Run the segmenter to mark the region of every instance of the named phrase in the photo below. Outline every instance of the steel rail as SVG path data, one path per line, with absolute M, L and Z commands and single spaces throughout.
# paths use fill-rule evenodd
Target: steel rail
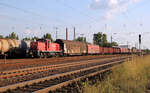
M 84 76 L 73 79 L 59 84 L 49 87 L 47 87 L 47 88 L 36 91 L 32 92 L 35 93 L 49 93 L 51 91 L 56 91 L 54 90 L 59 89 L 68 85 L 74 82 L 76 82 L 88 77 L 96 75 L 107 71 L 112 69 L 113 68 L 115 67 L 111 67 L 100 71 L 95 72 Z
M 59 69 L 67 67 L 76 66 L 88 64 L 93 63 L 93 61 L 96 61 L 94 60 L 90 60 L 90 62 L 83 61 L 71 63 L 62 64 L 56 65 L 43 66 L 39 67 L 30 68 L 18 70 L 8 71 L 2 72 L 0 76 L 0 79 L 6 79 L 19 76 L 23 76 L 29 74 L 42 72 L 46 71 Z M 107 58 L 105 59 L 99 60 L 95 62 L 94 63 L 96 63 L 99 62 L 97 63 L 108 60 L 111 58 Z M 118 59 L 118 57 L 114 58 L 113 58 L 110 60 Z M 119 57 L 120 59 L 123 58 L 127 58 L 125 57 Z
M 25 59 L 7 59 L 8 62 L 4 62 L 3 63 L 4 59 L 0 59 L 0 64 L 11 64 L 22 63 L 30 61 L 41 61 L 39 60 L 43 61 L 47 60 L 45 61 L 53 59 L 53 56 L 52 58 L 48 58 L 44 59 L 37 58 L 33 59 L 35 58 L 31 59 L 27 58 Z M 109 57 L 122 56 L 126 56 L 124 55 L 120 55 L 122 54 L 118 55 L 120 54 L 116 55 L 97 55 L 101 58 Z M 67 57 L 57 57 L 60 58 L 65 58 L 66 60 Z M 88 56 L 77 56 L 80 57 L 85 57 L 85 58 Z M 91 58 L 88 60 L 93 59 L 95 58 Z M 73 57 L 68 57 L 70 58 L 75 58 Z M 60 59 L 55 59 L 58 60 Z M 85 59 L 80 59 L 83 60 Z M 12 61 L 13 61 L 13 62 L 9 62 Z M 75 57 L 77 57 L 76 55 Z M 90 55 L 89 56 L 90 58 Z M 17 60 L 17 63 L 16 61 Z M 18 60 L 19 60 L 19 61 L 18 62 Z M 15 62 L 14 62 L 14 61 L 15 61 Z
M 58 74 L 51 76 L 46 77 L 34 80 L 24 82 L 16 84 L 10 85 L 4 87 L 0 87 L 0 92 L 4 92 L 8 90 L 12 90 L 18 88 L 19 87 L 23 87 L 27 85 L 31 85 L 35 83 L 44 82 L 45 80 L 49 80 L 57 78 L 62 77 L 69 75 L 71 75 L 77 73 L 78 73 L 92 69 L 103 67 L 109 65 L 116 64 L 114 63 L 119 63 L 124 61 L 126 60 L 120 60 L 122 61 L 117 61 L 109 63 L 96 66 L 91 67 L 78 70 L 64 73 L 60 74 Z

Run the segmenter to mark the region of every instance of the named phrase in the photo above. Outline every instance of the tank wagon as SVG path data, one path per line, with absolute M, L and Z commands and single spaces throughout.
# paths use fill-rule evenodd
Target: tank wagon
M 17 52 L 16 50 L 19 48 L 20 43 L 19 40 L 9 39 L 0 39 L 0 55 L 4 55 L 13 56 L 18 53 Z
M 133 48 L 131 49 L 133 54 L 136 54 L 137 50 L 135 47 L 131 47 Z
M 18 51 L 20 52 L 21 56 L 29 57 L 30 43 L 33 41 L 31 40 L 21 40 L 21 42 L 20 47 Z

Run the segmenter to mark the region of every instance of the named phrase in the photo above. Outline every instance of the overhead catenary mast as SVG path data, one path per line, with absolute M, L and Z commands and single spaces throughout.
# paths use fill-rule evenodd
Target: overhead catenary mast
M 139 34 L 139 50 L 141 50 L 141 34 Z
M 74 41 L 76 38 L 76 28 L 74 26 Z
M 56 40 L 58 37 L 58 27 L 55 27 L 56 31 Z
M 68 40 L 68 28 L 66 26 L 66 40 Z

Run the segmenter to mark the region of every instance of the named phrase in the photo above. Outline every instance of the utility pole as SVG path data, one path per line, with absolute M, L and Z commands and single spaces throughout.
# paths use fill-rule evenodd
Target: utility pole
M 111 35 L 111 44 L 113 41 L 113 39 Z
M 139 50 L 141 50 L 141 34 L 139 34 Z
M 137 48 L 137 43 L 135 43 L 135 48 Z
M 127 48 L 129 48 L 129 42 L 127 40 Z
M 68 40 L 68 28 L 66 26 L 66 40 Z
M 56 31 L 56 40 L 58 36 L 57 37 L 58 31 L 58 27 L 55 27 Z
M 76 30 L 74 26 L 74 41 L 76 38 L 76 31 L 75 33 Z

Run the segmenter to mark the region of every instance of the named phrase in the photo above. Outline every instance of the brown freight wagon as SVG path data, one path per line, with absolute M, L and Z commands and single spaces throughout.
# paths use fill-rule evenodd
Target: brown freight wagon
M 87 44 L 82 42 L 67 40 L 57 39 L 55 42 L 61 45 L 60 46 L 60 47 L 64 55 L 83 55 L 87 54 Z
M 109 50 L 109 54 L 113 54 L 113 49 L 114 48 L 110 47 L 107 49 Z
M 109 48 L 107 47 L 103 47 L 103 54 L 109 54 Z
M 98 45 L 88 44 L 87 43 L 88 50 L 88 54 L 100 54 L 100 47 Z

